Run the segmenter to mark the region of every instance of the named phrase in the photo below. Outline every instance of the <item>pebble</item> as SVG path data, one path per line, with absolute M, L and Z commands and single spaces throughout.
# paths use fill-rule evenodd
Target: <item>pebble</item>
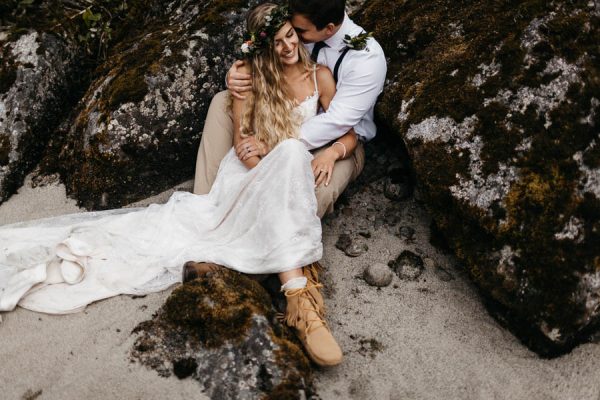
M 352 257 L 357 257 L 363 254 L 368 250 L 368 246 L 364 243 L 358 243 L 354 242 L 349 234 L 344 233 L 339 236 L 337 241 L 335 247 L 344 252 L 347 256 Z
M 415 229 L 409 226 L 401 226 L 398 230 L 398 235 L 408 241 L 412 241 L 414 239 L 415 233 Z
M 440 280 L 444 282 L 448 282 L 453 280 L 455 279 L 453 275 L 448 271 L 442 267 L 438 266 L 434 269 L 435 274 Z
M 340 234 L 337 241 L 335 245 L 335 247 L 342 251 L 344 251 L 352 244 L 352 240 L 349 234 Z
M 350 257 L 357 257 L 363 254 L 368 251 L 368 247 L 366 244 L 362 243 L 353 243 L 344 250 L 345 254 Z
M 397 201 L 405 199 L 410 197 L 412 190 L 408 176 L 406 170 L 401 168 L 397 168 L 389 171 L 389 176 L 385 179 L 384 192 L 385 197 L 391 200 Z
M 435 261 L 432 259 L 428 257 L 427 257 L 423 259 L 424 263 L 424 264 L 427 269 L 434 269 L 436 266 Z
M 405 250 L 392 263 L 397 275 L 404 280 L 416 280 L 421 275 L 424 270 L 424 263 L 422 258 L 416 254 L 408 250 Z
M 425 268 L 433 270 L 435 274 L 441 281 L 446 282 L 451 281 L 455 279 L 451 272 L 440 266 L 436 264 L 434 260 L 428 257 L 425 257 L 424 262 Z
M 366 267 L 363 273 L 363 278 L 369 285 L 379 287 L 383 287 L 387 286 L 391 283 L 393 276 L 392 272 L 389 267 L 385 264 L 381 263 L 375 263 Z

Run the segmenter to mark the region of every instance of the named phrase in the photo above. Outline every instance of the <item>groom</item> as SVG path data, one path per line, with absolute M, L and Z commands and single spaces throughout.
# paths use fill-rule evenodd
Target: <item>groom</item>
M 337 91 L 327 111 L 305 122 L 301 128 L 300 139 L 316 156 L 337 139 L 353 128 L 359 139 L 357 147 L 352 154 L 347 154 L 345 158 L 337 160 L 327 186 L 319 185 L 316 189 L 318 208 L 317 214 L 321 219 L 325 214 L 333 211 L 335 202 L 348 184 L 358 176 L 364 167 L 364 152 L 363 143 L 375 137 L 374 110 L 375 103 L 383 88 L 387 67 L 383 50 L 376 40 L 370 37 L 361 39 L 364 30 L 350 19 L 345 12 L 345 0 L 289 0 L 289 10 L 292 15 L 292 24 L 314 60 L 329 67 L 334 74 Z M 231 148 L 233 141 L 233 122 L 227 110 L 227 91 L 222 91 L 213 98 L 207 115 L 197 159 L 195 179 L 193 193 L 204 194 L 209 192 L 216 177 L 220 162 Z M 228 72 L 227 84 L 231 95 L 242 98 L 245 92 L 251 90 L 251 77 L 239 71 L 242 61 L 237 61 Z M 354 48 L 348 47 L 344 40 L 348 36 L 354 40 Z

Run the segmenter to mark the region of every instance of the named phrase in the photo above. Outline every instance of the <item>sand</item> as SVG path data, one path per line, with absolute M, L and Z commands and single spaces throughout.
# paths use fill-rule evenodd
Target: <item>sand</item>
M 345 360 L 339 367 L 316 371 L 316 389 L 321 399 L 578 399 L 600 399 L 600 345 L 592 343 L 579 346 L 569 354 L 552 360 L 541 359 L 525 347 L 487 313 L 476 290 L 457 261 L 429 244 L 429 217 L 422 207 L 412 199 L 402 203 L 403 208 L 401 225 L 410 225 L 416 230 L 415 243 L 408 243 L 385 228 L 370 229 L 372 237 L 363 241 L 370 247 L 367 253 L 352 259 L 334 247 L 339 234 L 352 229 L 353 215 L 338 215 L 324 220 L 324 264 L 326 268 L 328 318 L 333 331 L 345 353 Z M 139 298 L 120 296 L 92 304 L 82 313 L 60 316 L 51 316 L 20 309 L 4 314 L 0 329 L 0 399 L 165 399 L 205 398 L 197 381 L 191 379 L 163 378 L 153 371 L 130 361 L 128 355 L 135 337 L 130 331 L 140 322 L 150 318 L 169 295 L 168 291 Z M 29 176 L 21 190 L 0 207 L 0 224 L 81 211 L 73 200 L 66 198 L 64 186 L 56 182 L 32 189 Z M 448 272 L 442 273 L 431 266 L 431 262 L 417 281 L 401 280 L 395 275 L 391 285 L 380 289 L 368 285 L 360 277 L 365 266 L 375 262 L 387 263 L 405 249 L 420 252 Z M 368 205 L 382 208 L 390 200 L 356 191 L 349 199 L 348 207 L 356 209 Z M 165 201 L 173 190 L 190 190 L 191 181 L 135 205 Z

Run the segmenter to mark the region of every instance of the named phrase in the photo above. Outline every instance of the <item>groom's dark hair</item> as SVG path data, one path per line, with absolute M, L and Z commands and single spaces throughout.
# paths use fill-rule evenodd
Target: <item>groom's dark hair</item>
M 341 24 L 343 22 L 345 10 L 345 0 L 289 0 L 289 10 L 292 14 L 297 13 L 302 15 L 310 20 L 315 25 L 318 30 L 322 29 L 330 23 L 337 25 Z

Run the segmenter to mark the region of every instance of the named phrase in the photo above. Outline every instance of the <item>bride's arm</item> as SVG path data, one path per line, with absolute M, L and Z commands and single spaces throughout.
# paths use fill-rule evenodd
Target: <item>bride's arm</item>
M 238 148 L 239 144 L 243 141 L 240 130 L 241 126 L 241 121 L 245 103 L 247 99 L 241 99 L 233 96 L 232 112 L 233 116 L 234 134 L 233 142 L 234 148 Z M 241 159 L 243 164 L 250 169 L 255 167 L 260 161 L 260 156 L 252 156 L 245 159 Z M 245 70 L 249 73 L 249 68 L 246 67 Z

